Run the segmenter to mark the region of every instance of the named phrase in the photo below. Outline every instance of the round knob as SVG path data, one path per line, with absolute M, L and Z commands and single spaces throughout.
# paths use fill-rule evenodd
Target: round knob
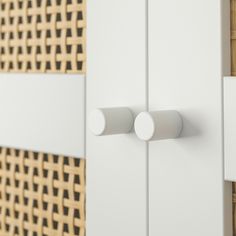
M 127 133 L 128 133 L 132 130 L 134 121 L 133 115 L 130 109 L 125 107 L 121 107 L 117 108 L 102 108 L 93 110 L 90 114 L 89 119 L 89 127 L 93 134 L 97 136 L 108 135 Z
M 176 138 L 180 135 L 182 128 L 182 119 L 180 115 L 177 111 L 155 111 L 151 112 L 141 112 L 136 118 L 134 126 L 136 134 L 141 140 L 147 141 L 151 141 L 163 139 L 172 139 Z

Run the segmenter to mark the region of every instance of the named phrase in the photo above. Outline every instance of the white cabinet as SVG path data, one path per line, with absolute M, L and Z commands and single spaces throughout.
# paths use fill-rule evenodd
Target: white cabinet
M 223 0 L 171 0 L 167 1 L 155 0 L 100 0 L 96 1 L 88 0 L 88 50 L 87 107 L 88 113 L 97 108 L 105 108 L 128 107 L 136 114 L 143 111 L 152 111 L 173 110 L 180 113 L 183 123 L 183 129 L 180 138 L 148 142 L 141 141 L 134 133 L 102 136 L 94 136 L 91 132 L 87 131 L 87 236 L 131 236 L 173 236 L 232 236 L 231 189 L 230 183 L 224 181 L 223 110 L 223 77 L 230 74 L 229 1 Z M 147 140 L 153 139 L 144 123 L 140 122 L 145 127 L 140 136 Z M 157 138 L 156 129 L 151 127 Z

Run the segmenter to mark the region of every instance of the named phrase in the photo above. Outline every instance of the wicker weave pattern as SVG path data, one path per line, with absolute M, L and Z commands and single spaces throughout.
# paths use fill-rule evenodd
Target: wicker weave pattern
M 85 197 L 85 179 L 84 174 L 85 164 L 84 160 L 74 159 L 70 157 L 65 157 L 19 150 L 5 148 L 1 148 L 0 153 L 0 236 L 25 236 L 29 235 L 44 236 L 85 236 L 85 211 L 84 207 Z
M 233 198 L 232 196 L 233 202 L 233 235 L 236 236 L 236 183 L 233 183 Z
M 236 76 L 236 0 L 231 0 L 231 74 L 234 76 Z
M 85 0 L 0 0 L 0 72 L 38 72 L 81 73 L 85 73 Z

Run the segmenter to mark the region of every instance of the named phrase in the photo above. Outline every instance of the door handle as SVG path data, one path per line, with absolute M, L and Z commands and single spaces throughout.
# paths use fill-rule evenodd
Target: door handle
M 151 141 L 165 139 L 173 139 L 177 138 L 180 134 L 181 133 L 183 124 L 181 116 L 177 111 L 171 110 L 166 110 L 161 111 L 143 112 L 142 112 L 136 117 L 134 125 L 135 132 L 139 139 L 140 139 L 144 141 Z
M 99 108 L 92 111 L 89 116 L 88 120 L 89 124 L 89 128 L 94 135 L 99 136 L 130 133 L 133 128 L 134 120 L 134 119 L 132 111 L 129 108 L 125 107 L 118 107 L 114 108 Z

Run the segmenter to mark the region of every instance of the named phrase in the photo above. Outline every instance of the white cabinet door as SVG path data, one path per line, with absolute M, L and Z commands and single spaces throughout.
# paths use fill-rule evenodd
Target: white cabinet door
M 223 161 L 222 110 L 222 89 L 223 75 L 229 75 L 229 19 L 230 13 L 229 6 L 230 0 L 170 0 L 166 1 L 158 0 L 149 0 L 149 88 L 150 110 L 164 110 L 173 109 L 179 111 L 182 115 L 184 128 L 180 138 L 173 140 L 163 140 L 150 143 L 149 158 L 149 187 L 150 235 L 170 236 L 174 235 L 181 236 L 224 236 L 232 235 L 231 228 L 231 212 L 223 202 L 230 203 L 230 185 L 224 182 Z M 229 214 L 224 216 L 224 210 Z
M 146 0 L 121 0 L 117 1 L 105 0 L 87 0 L 88 29 L 87 36 L 88 41 L 87 54 L 88 60 L 87 85 L 87 105 L 88 117 L 95 108 L 118 107 L 129 107 L 135 113 L 142 111 L 146 109 L 146 35 Z M 101 136 L 94 136 L 88 129 L 87 137 L 87 236 L 129 236 L 133 235 L 138 236 L 146 236 L 147 225 L 146 218 L 146 197 L 147 153 L 146 144 L 140 141 L 136 138 L 134 133 L 130 134 L 125 134 Z

